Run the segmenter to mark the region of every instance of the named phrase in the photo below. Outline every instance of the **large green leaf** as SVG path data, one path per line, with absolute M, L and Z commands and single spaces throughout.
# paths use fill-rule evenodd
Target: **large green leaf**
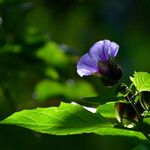
M 109 123 L 97 113 L 92 113 L 84 109 L 82 106 L 78 105 L 69 104 L 65 103 L 61 103 L 60 107 L 41 108 L 34 109 L 30 110 L 25 110 L 18 112 L 17 112 L 5 119 L 0 122 L 0 124 L 16 125 L 37 131 L 42 133 L 58 135 L 78 134 L 87 133 L 93 133 L 101 135 L 125 136 L 136 137 L 143 140 L 145 139 L 144 135 L 142 133 L 125 129 L 113 128 L 113 124 Z
M 44 108 L 40 108 L 29 110 L 25 110 L 18 112 L 15 113 L 0 122 L 2 124 L 7 124 L 16 125 L 37 131 L 43 133 L 58 135 L 76 134 L 87 133 L 91 132 L 96 129 L 103 127 L 109 127 L 113 125 L 109 123 L 103 118 L 98 114 L 95 114 L 88 111 L 83 108 L 82 106 L 78 105 L 69 104 L 65 103 L 60 103 L 62 104 L 58 107 Z
M 146 91 L 150 91 L 150 73 L 144 72 L 135 72 L 132 78 L 131 76 L 130 79 L 133 83 L 136 88 L 139 92 Z

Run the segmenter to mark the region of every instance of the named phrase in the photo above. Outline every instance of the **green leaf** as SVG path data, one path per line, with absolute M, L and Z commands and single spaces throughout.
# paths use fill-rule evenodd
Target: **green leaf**
M 150 91 L 150 73 L 144 72 L 135 72 L 132 78 L 131 76 L 130 79 L 133 83 L 136 88 L 139 92 L 146 91 Z
M 127 129 L 113 128 L 107 127 L 109 128 L 105 127 L 107 128 L 100 128 L 95 130 L 94 133 L 101 135 L 105 135 L 118 136 L 122 136 L 133 137 L 137 137 L 142 140 L 146 140 L 145 136 L 140 132 Z
M 7 118 L 1 121 L 0 124 L 5 124 L 16 125 L 37 131 L 43 133 L 58 135 L 77 134 L 85 133 L 89 133 L 98 128 L 112 126 L 112 124 L 108 123 L 105 119 L 98 114 L 89 112 L 82 107 L 83 106 L 70 104 L 65 103 L 61 103 L 59 107 L 41 108 L 34 109 L 30 110 L 24 110 L 13 114 Z
M 100 135 L 125 136 L 136 137 L 140 139 L 144 140 L 145 138 L 143 134 L 139 132 L 135 131 L 128 130 L 126 129 L 115 128 L 114 129 L 112 124 L 107 122 L 103 117 L 96 113 L 95 114 L 88 111 L 83 108 L 82 106 L 78 105 L 74 105 L 65 103 L 61 103 L 60 107 L 41 108 L 34 109 L 30 110 L 25 110 L 18 112 L 17 112 L 5 119 L 0 122 L 0 124 L 16 125 L 30 129 L 36 131 L 43 133 L 49 134 L 60 135 L 76 134 L 89 133 L 94 133 Z

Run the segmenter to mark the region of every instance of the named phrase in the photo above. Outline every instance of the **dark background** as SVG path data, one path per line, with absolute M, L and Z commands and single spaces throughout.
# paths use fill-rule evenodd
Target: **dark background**
M 76 64 L 79 57 L 89 50 L 92 45 L 99 40 L 107 39 L 114 41 L 120 45 L 120 49 L 117 58 L 117 62 L 122 66 L 124 73 L 122 80 L 124 82 L 130 83 L 129 78 L 135 71 L 145 71 L 149 72 L 150 68 L 149 60 L 150 54 L 150 12 L 150 4 L 149 0 L 72 0 L 0 0 L 0 118 L 2 119 L 16 111 L 24 109 L 34 108 L 38 106 L 43 107 L 58 105 L 61 100 L 66 101 L 72 100 L 81 97 L 110 94 L 111 95 L 115 94 L 115 88 L 111 89 L 106 89 L 97 77 L 90 77 L 80 78 L 76 72 Z M 150 149 L 148 144 L 135 138 L 102 136 L 90 134 L 67 136 L 54 136 L 37 133 L 19 127 L 11 126 L 0 126 L 0 149 L 5 150 L 24 150 L 28 149 L 37 150 L 56 149 L 73 150 L 80 149 L 95 150 L 102 149 L 109 150 L 132 149 L 136 146 L 140 145 L 138 150 L 143 149 Z

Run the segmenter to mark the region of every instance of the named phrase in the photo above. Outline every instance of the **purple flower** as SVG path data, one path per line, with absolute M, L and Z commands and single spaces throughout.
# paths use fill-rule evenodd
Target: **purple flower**
M 112 42 L 108 40 L 102 40 L 104 41 L 99 41 L 96 43 L 90 48 L 89 52 L 82 56 L 78 62 L 77 67 L 77 72 L 82 78 L 82 76 L 86 76 L 94 74 L 96 74 L 100 76 L 102 76 L 102 75 L 110 70 L 110 60 L 115 57 L 116 57 L 117 53 L 118 53 L 119 45 L 114 42 Z

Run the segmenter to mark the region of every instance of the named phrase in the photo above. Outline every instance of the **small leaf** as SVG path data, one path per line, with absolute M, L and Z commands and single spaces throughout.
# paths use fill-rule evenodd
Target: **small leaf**
M 97 113 L 100 113 L 103 117 L 107 118 L 111 118 L 115 119 L 116 118 L 115 107 L 115 102 L 110 102 L 103 105 L 100 105 L 97 109 Z
M 82 107 L 83 106 L 70 104 L 65 103 L 61 103 L 59 107 L 41 108 L 34 109 L 30 110 L 24 110 L 13 114 L 7 118 L 1 121 L 0 124 L 7 124 L 16 125 L 37 131 L 43 133 L 58 135 L 77 134 L 85 133 L 89 133 L 98 128 L 112 126 L 112 124 L 107 122 L 105 119 L 98 114 L 89 112 Z
M 135 72 L 132 78 L 131 76 L 130 79 L 133 83 L 136 88 L 139 92 L 146 91 L 150 91 L 150 73 L 144 72 Z

